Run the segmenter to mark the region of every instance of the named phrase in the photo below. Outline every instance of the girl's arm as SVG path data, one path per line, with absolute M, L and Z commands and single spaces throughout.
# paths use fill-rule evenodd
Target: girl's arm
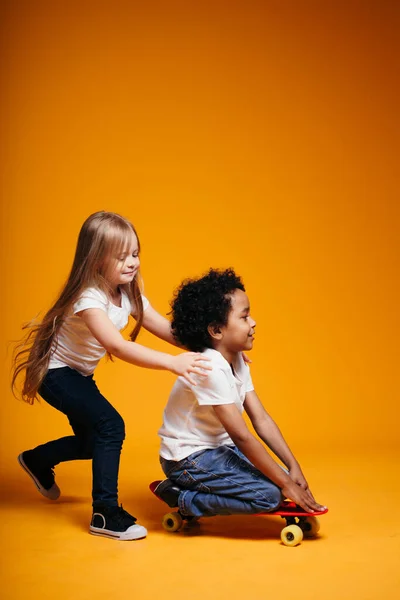
M 306 511 L 311 512 L 318 510 L 323 510 L 323 507 L 316 502 L 308 490 L 305 490 L 294 482 L 292 478 L 275 462 L 258 439 L 250 432 L 243 418 L 235 404 L 213 406 L 217 416 L 234 443 L 256 468 L 279 487 L 280 487 L 284 496 L 292 500 Z
M 182 376 L 191 384 L 196 385 L 196 382 L 190 377 L 190 373 L 201 375 L 205 375 L 204 370 L 211 370 L 211 367 L 205 366 L 203 361 L 209 360 L 200 354 L 189 352 L 174 356 L 165 353 L 159 352 L 130 341 L 125 340 L 103 310 L 95 308 L 91 308 L 75 313 L 83 319 L 92 334 L 105 349 L 106 351 L 120 359 L 138 366 L 155 369 L 165 369 Z
M 178 344 L 174 338 L 171 331 L 171 325 L 169 321 L 155 310 L 150 304 L 143 314 L 143 326 L 145 329 L 159 338 L 173 345 L 178 346 Z

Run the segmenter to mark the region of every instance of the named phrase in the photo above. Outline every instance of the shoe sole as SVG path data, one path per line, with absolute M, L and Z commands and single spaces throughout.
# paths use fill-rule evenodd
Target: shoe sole
M 45 497 L 50 500 L 54 501 L 58 499 L 60 495 L 60 490 L 55 482 L 50 490 L 46 490 L 40 483 L 33 473 L 29 469 L 25 463 L 22 456 L 22 452 L 17 458 L 19 464 L 32 479 L 38 491 Z M 53 490 L 53 492 L 50 491 Z
M 166 503 L 170 508 L 178 508 L 179 504 L 179 502 L 174 500 L 173 504 L 172 504 L 165 499 L 164 498 L 162 494 L 163 494 L 163 484 L 167 484 L 165 483 L 169 480 L 167 479 L 163 479 L 165 480 L 157 480 L 152 482 L 149 486 L 150 491 L 158 498 L 162 501 Z
M 124 541 L 136 540 L 145 538 L 147 535 L 147 530 L 142 526 L 136 525 L 131 528 L 124 532 L 117 532 L 101 528 L 90 526 L 89 531 L 92 535 L 95 535 L 117 540 Z M 128 530 L 135 528 L 135 531 L 130 531 Z

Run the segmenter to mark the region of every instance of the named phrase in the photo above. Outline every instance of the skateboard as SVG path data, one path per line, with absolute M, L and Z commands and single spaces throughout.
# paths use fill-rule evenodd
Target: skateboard
M 266 513 L 258 513 L 257 516 L 279 516 L 286 520 L 286 525 L 282 530 L 280 535 L 282 543 L 286 546 L 295 546 L 301 543 L 304 538 L 311 538 L 316 536 L 320 529 L 320 524 L 317 517 L 327 513 L 328 509 L 311 513 L 305 511 L 293 502 L 285 500 L 281 506 L 277 510 Z M 200 518 L 182 515 L 178 510 L 165 514 L 162 520 L 162 525 L 165 530 L 169 532 L 176 532 L 180 530 L 185 522 L 192 523 Z M 154 491 L 160 482 L 159 480 L 152 482 L 149 486 L 150 491 L 161 501 Z

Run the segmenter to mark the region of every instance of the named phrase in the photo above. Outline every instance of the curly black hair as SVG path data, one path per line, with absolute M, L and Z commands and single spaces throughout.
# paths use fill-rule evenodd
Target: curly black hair
M 200 352 L 207 348 L 213 348 L 212 339 L 208 332 L 209 325 L 222 326 L 227 324 L 229 313 L 231 309 L 231 294 L 237 289 L 246 291 L 242 281 L 232 268 L 224 270 L 210 269 L 207 274 L 198 279 L 187 279 L 176 289 L 171 305 L 172 320 L 171 325 L 173 335 L 179 344 L 192 351 Z

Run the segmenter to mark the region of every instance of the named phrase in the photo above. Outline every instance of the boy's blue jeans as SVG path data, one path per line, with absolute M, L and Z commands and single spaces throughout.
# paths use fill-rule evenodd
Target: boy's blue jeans
M 240 451 L 236 446 L 221 446 L 214 449 L 209 449 L 194 453 L 179 461 L 173 461 L 160 458 L 160 462 L 164 472 L 169 479 L 183 490 L 179 496 L 179 509 L 182 515 L 199 517 L 204 516 L 239 514 L 251 514 L 271 511 L 277 508 L 283 499 L 280 488 L 260 472 Z
M 37 447 L 33 450 L 32 457 L 39 468 L 52 468 L 60 462 L 83 459 L 92 459 L 93 487 L 93 505 L 118 506 L 117 484 L 121 449 L 125 435 L 124 421 L 120 415 L 99 391 L 92 376 L 85 377 L 75 370 L 67 367 L 48 370 L 39 391 L 40 395 L 49 404 L 66 415 L 72 428 L 74 434 L 54 440 Z

